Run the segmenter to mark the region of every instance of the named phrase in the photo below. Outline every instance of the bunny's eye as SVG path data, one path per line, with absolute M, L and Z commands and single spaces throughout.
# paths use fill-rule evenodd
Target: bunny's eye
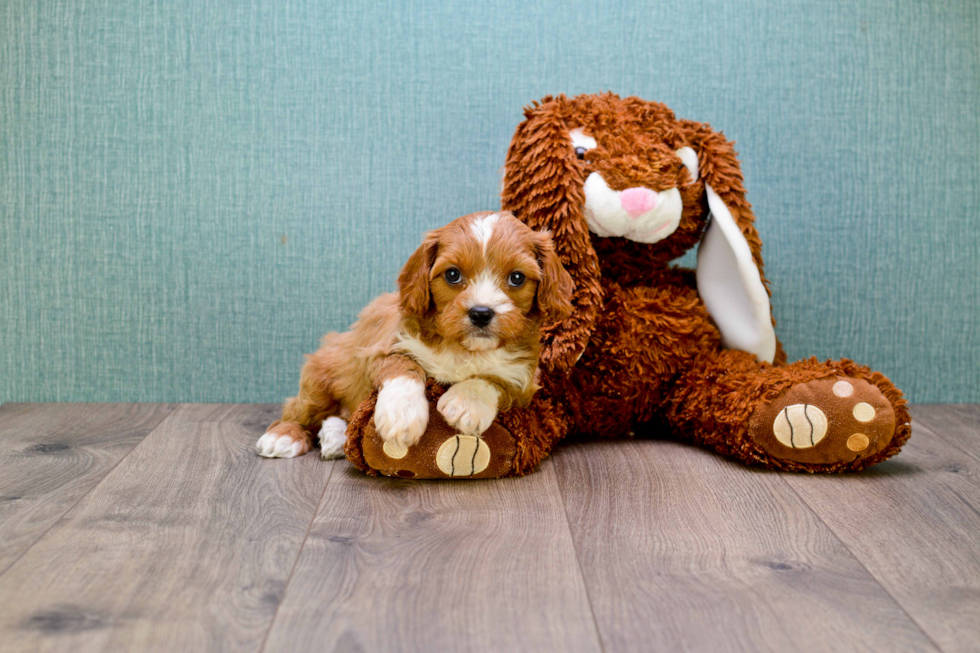
M 569 135 L 574 153 L 579 160 L 584 160 L 586 152 L 597 147 L 596 139 L 584 133 L 583 129 L 577 128 L 570 131 Z

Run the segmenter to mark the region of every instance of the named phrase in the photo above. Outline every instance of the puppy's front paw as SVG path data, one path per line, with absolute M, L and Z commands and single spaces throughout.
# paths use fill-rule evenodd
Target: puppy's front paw
M 428 403 L 426 399 L 424 386 L 418 379 L 402 376 L 385 381 L 378 395 L 374 416 L 375 425 L 378 433 L 385 442 L 395 441 L 406 447 L 412 446 L 420 439 L 428 424 Z
M 468 379 L 452 386 L 441 396 L 436 407 L 451 427 L 464 434 L 479 435 L 488 429 L 496 416 L 499 397 L 499 391 L 491 384 L 480 379 Z

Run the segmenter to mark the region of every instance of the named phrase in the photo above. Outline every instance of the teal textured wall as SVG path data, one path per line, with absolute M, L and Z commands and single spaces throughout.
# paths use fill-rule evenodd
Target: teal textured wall
M 653 2 L 554 0 L 543 2 L 369 4 L 349 1 L 257 0 L 246 3 L 193 0 L 62 2 L 7 0 L 0 13 L 0 400 L 278 401 L 294 391 L 302 358 L 326 330 L 343 328 L 372 296 L 394 287 L 394 276 L 425 230 L 464 213 L 496 207 L 505 150 L 524 105 L 546 94 L 609 91 L 664 101 L 682 116 L 710 123 L 737 143 L 763 239 L 778 328 L 790 356 L 851 357 L 884 371 L 916 402 L 980 402 L 980 4 L 973 0 L 935 2 L 811 0 Z

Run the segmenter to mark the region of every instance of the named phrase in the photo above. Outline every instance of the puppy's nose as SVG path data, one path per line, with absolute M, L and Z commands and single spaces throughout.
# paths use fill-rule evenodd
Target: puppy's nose
M 468 314 L 470 321 L 476 326 L 481 328 L 487 326 L 495 316 L 494 310 L 486 306 L 475 306 L 469 309 Z

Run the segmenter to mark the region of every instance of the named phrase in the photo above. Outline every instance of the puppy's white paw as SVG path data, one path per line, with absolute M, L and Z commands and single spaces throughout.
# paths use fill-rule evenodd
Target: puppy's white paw
M 420 439 L 428 424 L 428 403 L 425 397 L 425 386 L 417 379 L 400 375 L 385 382 L 378 395 L 374 416 L 375 425 L 378 433 L 385 442 L 396 440 L 406 447 L 412 446 Z
M 321 448 L 321 458 L 324 460 L 330 460 L 344 457 L 344 445 L 346 441 L 346 434 L 347 422 L 339 417 L 328 417 L 322 424 L 319 434 L 319 440 Z
M 309 444 L 304 440 L 299 440 L 288 434 L 268 432 L 260 437 L 256 444 L 257 453 L 261 456 L 269 458 L 291 458 L 303 455 L 309 451 Z
M 464 434 L 471 435 L 480 435 L 488 429 L 496 416 L 499 397 L 499 391 L 491 384 L 480 379 L 468 379 L 450 387 L 440 398 L 436 407 L 451 427 Z

